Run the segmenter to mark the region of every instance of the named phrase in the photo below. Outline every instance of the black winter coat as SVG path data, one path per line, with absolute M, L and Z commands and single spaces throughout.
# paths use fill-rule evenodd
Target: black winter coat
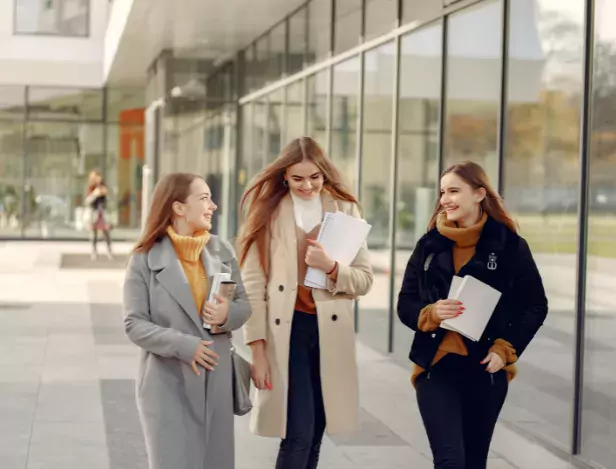
M 503 339 L 511 343 L 519 357 L 524 351 L 543 323 L 547 315 L 548 305 L 541 277 L 526 241 L 501 223 L 488 217 L 472 258 L 457 274 L 462 277 L 470 275 L 500 291 L 502 295 L 480 341 L 473 343 L 465 339 L 472 355 L 485 357 L 496 339 Z M 425 306 L 447 298 L 454 273 L 453 254 L 454 242 L 433 229 L 419 240 L 407 265 L 399 297 L 397 310 L 400 320 L 407 326 L 416 331 L 409 356 L 410 360 L 428 370 L 447 330 L 440 328 L 431 332 L 418 331 L 418 321 L 420 312 Z

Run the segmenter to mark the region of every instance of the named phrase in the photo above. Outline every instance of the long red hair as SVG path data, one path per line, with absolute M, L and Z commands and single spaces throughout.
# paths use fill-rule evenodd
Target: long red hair
M 191 192 L 190 186 L 195 179 L 203 179 L 199 176 L 191 173 L 171 173 L 161 178 L 154 188 L 151 205 L 142 234 L 134 249 L 136 253 L 148 252 L 156 242 L 165 236 L 167 228 L 171 225 L 173 212 L 172 206 L 174 202 L 185 202 Z
M 483 211 L 489 216 L 507 227 L 512 231 L 517 233 L 518 229 L 517 225 L 506 208 L 501 197 L 492 186 L 488 176 L 484 169 L 479 164 L 469 161 L 455 164 L 449 167 L 442 173 L 441 178 L 447 174 L 454 173 L 475 190 L 482 188 L 486 191 L 486 195 L 481 204 Z M 435 208 L 428 226 L 428 231 L 436 227 L 439 214 L 442 210 L 439 196 L 436 201 Z
M 240 267 L 244 265 L 250 248 L 256 243 L 261 267 L 267 278 L 269 274 L 269 245 L 271 222 L 281 201 L 289 191 L 284 182 L 285 171 L 291 166 L 305 161 L 309 161 L 315 164 L 324 175 L 324 190 L 328 190 L 334 198 L 350 202 L 359 205 L 357 199 L 342 183 L 340 173 L 331 161 L 326 156 L 316 141 L 309 137 L 301 137 L 293 140 L 283 148 L 279 157 L 259 172 L 246 190 L 240 202 L 240 213 L 246 213 L 246 218 L 239 235 L 237 244 Z

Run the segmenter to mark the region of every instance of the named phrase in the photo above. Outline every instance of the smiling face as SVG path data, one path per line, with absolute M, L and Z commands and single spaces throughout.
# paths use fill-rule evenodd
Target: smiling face
M 448 220 L 456 223 L 462 227 L 468 227 L 472 226 L 478 222 L 481 214 L 480 204 L 486 196 L 486 192 L 484 188 L 475 189 L 456 174 L 453 171 L 444 175 L 441 180 L 441 194 L 440 201 L 441 205 L 446 212 Z
M 315 163 L 308 161 L 303 161 L 289 167 L 285 172 L 285 179 L 291 192 L 297 196 L 305 200 L 310 200 L 319 196 L 324 184 L 324 174 Z
M 211 197 L 211 190 L 202 178 L 197 178 L 190 184 L 190 194 L 184 202 L 174 202 L 173 208 L 176 220 L 186 227 L 189 232 L 193 233 L 204 230 L 209 231 L 212 227 L 212 217 L 217 207 Z

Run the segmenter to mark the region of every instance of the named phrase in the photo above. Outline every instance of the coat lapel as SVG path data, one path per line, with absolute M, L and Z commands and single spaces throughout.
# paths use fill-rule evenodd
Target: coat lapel
M 149 259 L 150 266 L 154 270 L 161 270 L 157 273 L 156 278 L 165 289 L 175 300 L 180 305 L 183 310 L 193 321 L 199 330 L 202 331 L 202 325 L 189 284 L 177 255 L 169 238 L 165 237 L 161 242 L 156 244 L 150 252 Z

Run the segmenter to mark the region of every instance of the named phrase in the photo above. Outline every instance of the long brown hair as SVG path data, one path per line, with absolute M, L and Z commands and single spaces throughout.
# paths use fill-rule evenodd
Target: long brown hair
M 238 249 L 240 265 L 243 266 L 252 245 L 256 243 L 261 267 L 267 277 L 269 273 L 269 240 L 272 217 L 284 196 L 290 191 L 284 183 L 284 175 L 287 168 L 304 161 L 309 161 L 315 164 L 324 175 L 324 189 L 329 191 L 335 199 L 351 202 L 359 206 L 358 201 L 342 183 L 340 173 L 331 161 L 326 156 L 316 141 L 309 137 L 301 137 L 293 140 L 283 148 L 279 157 L 259 172 L 245 192 L 240 203 L 240 213 L 246 213 L 246 219 L 238 238 Z
M 156 242 L 165 236 L 167 228 L 172 222 L 173 211 L 172 206 L 174 202 L 185 202 L 191 191 L 190 187 L 193 181 L 197 179 L 203 179 L 199 176 L 191 173 L 171 173 L 163 177 L 155 186 L 153 193 L 151 205 L 142 235 L 134 248 L 134 252 L 140 253 L 149 251 Z
M 481 204 L 483 211 L 489 216 L 507 227 L 512 231 L 517 233 L 518 229 L 517 225 L 506 208 L 501 197 L 492 186 L 486 172 L 479 164 L 469 161 L 461 163 L 457 163 L 449 167 L 442 173 L 441 178 L 447 174 L 454 173 L 475 190 L 482 188 L 486 190 L 486 195 Z M 434 212 L 430 220 L 428 227 L 428 231 L 436 227 L 439 214 L 442 210 L 439 196 L 436 201 Z

